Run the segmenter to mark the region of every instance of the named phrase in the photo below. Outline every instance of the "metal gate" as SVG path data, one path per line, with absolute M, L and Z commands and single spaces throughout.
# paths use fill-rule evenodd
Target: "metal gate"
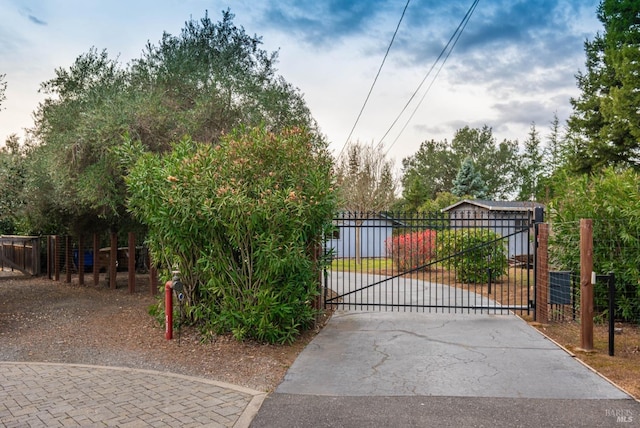
M 333 234 L 326 238 L 324 248 L 329 267 L 324 272 L 324 296 L 325 308 L 371 311 L 413 311 L 504 314 L 511 313 L 528 313 L 534 304 L 534 271 L 533 210 L 525 209 L 518 211 L 457 211 L 427 215 L 400 213 L 362 213 L 344 212 L 335 217 Z

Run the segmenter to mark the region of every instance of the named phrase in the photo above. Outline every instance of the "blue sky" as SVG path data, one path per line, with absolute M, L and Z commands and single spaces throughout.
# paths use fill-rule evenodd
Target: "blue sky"
M 112 58 L 118 56 L 123 65 L 140 55 L 146 43 L 159 41 L 164 31 L 177 35 L 186 20 L 202 18 L 207 10 L 212 20 L 219 20 L 222 10 L 229 8 L 235 15 L 235 22 L 251 34 L 262 36 L 265 50 L 279 50 L 278 73 L 301 90 L 313 114 L 337 154 L 342 148 L 357 118 L 405 6 L 407 0 L 237 0 L 233 1 L 171 0 L 0 0 L 0 74 L 6 74 L 7 98 L 0 112 L 0 142 L 13 132 L 21 136 L 23 128 L 32 126 L 32 113 L 43 96 L 37 92 L 41 83 L 53 77 L 55 68 L 71 66 L 76 57 L 94 47 L 107 50 Z M 414 154 L 424 139 L 451 140 L 456 130 L 466 125 L 473 127 L 491 126 L 497 139 L 524 139 L 533 121 L 544 138 L 555 111 L 563 122 L 571 111 L 569 97 L 578 95 L 574 75 L 584 68 L 584 41 L 603 29 L 595 16 L 599 0 L 480 0 L 458 43 L 428 92 L 424 92 L 436 73 L 432 72 L 395 127 L 390 127 L 427 73 L 473 2 L 469 0 L 411 0 L 394 43 L 352 139 L 383 144 L 398 167 L 402 158 Z

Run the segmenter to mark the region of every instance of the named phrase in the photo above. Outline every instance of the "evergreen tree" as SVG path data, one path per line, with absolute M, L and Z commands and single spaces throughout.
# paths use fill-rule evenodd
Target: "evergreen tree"
M 536 129 L 535 124 L 531 124 L 529 134 L 527 139 L 524 143 L 524 152 L 521 157 L 521 178 L 522 182 L 520 191 L 518 197 L 519 200 L 529 201 L 534 199 L 538 193 L 539 189 L 540 178 L 542 174 L 542 163 L 543 159 L 540 147 L 540 140 L 539 135 Z
M 569 156 L 563 151 L 567 149 L 566 137 L 562 132 L 557 114 L 554 114 L 554 117 L 550 124 L 550 132 L 547 137 L 547 141 L 542 152 L 542 173 L 539 177 L 538 188 L 536 195 L 536 200 L 540 202 L 548 203 L 554 195 L 554 190 L 558 180 L 562 180 L 564 176 L 562 173 L 566 167 L 566 162 Z
M 556 112 L 550 124 L 551 131 L 547 138 L 547 143 L 543 150 L 543 171 L 545 176 L 550 176 L 562 166 L 564 157 L 562 152 L 563 144 L 563 138 L 561 131 L 559 119 Z
M 603 0 L 598 7 L 597 16 L 604 26 L 604 33 L 596 35 L 593 40 L 585 42 L 586 64 L 586 72 L 577 74 L 577 84 L 581 92 L 580 96 L 571 100 L 573 112 L 568 122 L 568 140 L 565 149 L 571 169 L 579 173 L 590 173 L 609 165 L 628 166 L 640 170 L 640 116 L 637 111 L 640 104 L 640 16 L 640 2 L 633 0 Z
M 453 182 L 453 188 L 451 193 L 458 197 L 466 196 L 470 196 L 474 198 L 482 199 L 487 198 L 487 191 L 486 186 L 479 172 L 475 168 L 473 161 L 470 157 L 465 158 L 457 175 Z
M 418 176 L 417 179 L 409 180 L 409 187 L 403 190 L 403 196 L 406 203 L 404 209 L 411 211 L 417 211 L 423 202 L 428 199 L 427 194 L 426 187 Z

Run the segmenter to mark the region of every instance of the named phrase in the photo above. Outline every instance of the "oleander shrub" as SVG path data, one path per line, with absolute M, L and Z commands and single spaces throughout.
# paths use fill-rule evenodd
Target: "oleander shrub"
M 563 196 L 554 199 L 548 206 L 548 216 L 552 232 L 550 236 L 549 251 L 550 263 L 557 269 L 568 270 L 580 274 L 580 219 L 591 219 L 593 227 L 593 270 L 598 274 L 614 273 L 616 286 L 615 319 L 632 322 L 640 323 L 640 173 L 631 169 L 622 170 L 614 168 L 607 168 L 597 173 L 575 177 L 568 176 L 558 182 L 558 194 Z M 599 281 L 594 286 L 594 309 L 597 313 L 606 315 L 608 306 L 608 290 L 605 282 Z
M 317 249 L 321 247 L 323 233 L 331 227 L 331 220 L 337 206 L 333 188 L 332 161 L 325 142 L 304 129 L 289 129 L 276 134 L 263 128 L 242 129 L 223 137 L 218 145 L 199 144 L 186 137 L 174 146 L 170 153 L 164 155 L 145 153 L 134 142 L 122 151 L 122 158 L 136 159 L 126 179 L 130 196 L 128 206 L 132 213 L 149 228 L 148 243 L 153 257 L 167 267 L 178 267 L 184 287 L 186 321 L 198 324 L 209 332 L 233 334 L 237 339 L 252 338 L 266 342 L 291 342 L 300 331 L 312 325 L 317 312 L 312 303 L 319 292 L 318 272 L 322 269 L 323 260 L 317 257 Z

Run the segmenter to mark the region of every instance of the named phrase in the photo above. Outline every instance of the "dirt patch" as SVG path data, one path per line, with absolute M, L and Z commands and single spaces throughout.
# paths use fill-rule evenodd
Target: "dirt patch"
M 118 288 L 113 290 L 104 286 L 78 285 L 75 277 L 71 283 L 57 282 L 42 278 L 0 278 L 0 361 L 13 361 L 69 363 L 126 367 L 164 371 L 207 378 L 231 383 L 262 391 L 272 391 L 281 381 L 288 368 L 317 331 L 306 332 L 293 345 L 270 345 L 247 341 L 240 343 L 227 336 L 218 336 L 213 341 L 203 342 L 200 334 L 195 329 L 185 328 L 174 332 L 174 340 L 169 341 L 164 338 L 164 329 L 147 311 L 158 300 L 151 296 L 146 278 L 139 278 L 134 294 L 128 292 L 126 274 L 118 279 Z
M 592 351 L 586 352 L 580 349 L 580 325 L 576 323 L 555 323 L 545 324 L 533 323 L 539 330 L 574 354 L 579 359 L 615 383 L 623 388 L 637 399 L 640 399 L 640 326 L 631 324 L 620 324 L 616 325 L 614 356 L 608 356 L 608 327 L 604 325 L 594 325 L 594 347 Z

